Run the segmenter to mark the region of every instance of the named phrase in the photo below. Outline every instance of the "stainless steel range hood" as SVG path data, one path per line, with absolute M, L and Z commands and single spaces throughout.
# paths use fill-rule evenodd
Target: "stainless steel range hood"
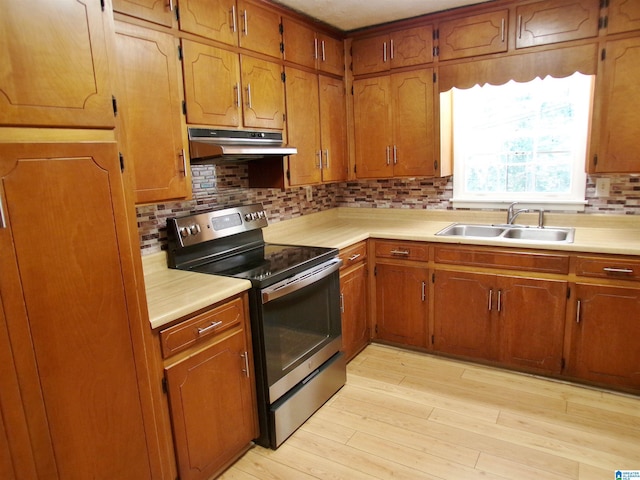
M 223 130 L 203 128 L 188 128 L 191 164 L 213 164 L 229 162 L 239 162 L 271 157 L 279 157 L 296 154 L 297 148 L 283 144 L 282 133 L 239 130 Z

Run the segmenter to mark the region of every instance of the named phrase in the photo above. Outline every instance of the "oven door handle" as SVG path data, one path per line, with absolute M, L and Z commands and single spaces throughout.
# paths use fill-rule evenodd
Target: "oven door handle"
M 338 258 L 333 259 L 273 285 L 261 290 L 262 304 L 265 304 L 271 301 L 294 292 L 312 284 L 330 275 L 339 269 L 343 262 Z

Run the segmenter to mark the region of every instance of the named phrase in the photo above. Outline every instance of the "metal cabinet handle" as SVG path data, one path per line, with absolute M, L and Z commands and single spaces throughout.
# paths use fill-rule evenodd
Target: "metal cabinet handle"
M 245 351 L 241 356 L 244 359 L 245 367 L 242 371 L 247 377 L 251 376 L 249 374 L 249 367 L 248 352 Z
M 608 273 L 629 274 L 633 274 L 634 272 L 635 271 L 631 268 L 624 268 L 608 267 L 604 267 L 603 270 Z
M 4 210 L 2 199 L 0 196 L 0 228 L 7 228 L 7 227 Z
M 501 41 L 504 42 L 505 40 L 505 18 L 502 18 L 501 27 Z
M 242 16 L 243 18 L 243 34 L 246 36 L 248 36 L 248 27 L 247 10 L 245 9 L 244 8 Z
M 390 59 L 393 60 L 394 58 L 394 41 L 392 38 L 390 41 Z
M 318 160 L 317 165 L 317 169 L 318 167 L 321 171 L 322 169 L 322 151 L 320 150 L 316 152 L 316 156 Z
M 232 4 L 232 8 L 230 12 L 231 16 L 231 28 L 233 33 L 235 33 L 237 30 L 236 11 L 236 6 Z
M 393 147 L 393 162 L 395 166 L 397 163 L 397 147 L 395 144 Z
M 409 256 L 410 252 L 409 250 L 399 250 L 394 249 L 389 252 L 393 255 L 408 256 Z
M 426 282 L 423 281 L 421 285 L 421 298 L 422 302 L 424 302 L 426 298 Z
M 247 104 L 248 108 L 252 108 L 252 104 L 251 87 L 249 83 L 247 86 Z
M 342 292 L 340 295 L 340 309 L 341 313 L 343 313 L 345 312 L 344 303 L 344 295 Z
M 322 54 L 321 58 L 324 63 L 326 60 L 325 42 L 323 39 L 321 42 L 321 50 Z
M 497 308 L 497 311 L 500 312 L 501 310 L 501 297 L 502 293 L 501 290 L 498 290 Z
M 491 311 L 492 309 L 493 288 L 489 290 L 488 305 L 488 311 Z
M 168 5 L 167 5 L 170 11 L 173 11 L 174 9 L 173 0 L 169 0 Z
M 386 63 L 387 61 L 387 42 L 383 42 L 383 63 Z
M 355 254 L 351 256 L 350 256 L 348 260 L 350 261 L 354 261 L 362 255 L 360 254 Z
M 238 109 L 241 105 L 241 100 L 240 87 L 239 83 L 236 83 L 234 87 L 235 97 L 236 97 L 235 104 Z
M 518 18 L 518 23 L 517 27 L 518 31 L 518 37 L 519 39 L 522 38 L 522 15 L 519 15 Z
M 389 165 L 390 165 L 390 146 L 387 146 L 386 149 L 386 164 Z
M 314 59 L 317 60 L 318 58 L 318 39 L 316 38 L 314 38 Z
M 580 317 L 581 313 L 581 300 L 578 300 L 577 303 L 576 322 L 578 324 L 580 323 L 581 319 Z
M 325 160 L 325 164 L 324 168 L 328 169 L 329 167 L 329 150 L 327 149 L 324 150 Z
M 183 168 L 182 172 L 186 178 L 187 174 L 187 165 L 186 154 L 184 149 L 181 149 L 181 153 L 178 155 L 182 158 Z
M 210 331 L 214 329 L 223 324 L 223 322 L 222 321 L 218 321 L 216 322 L 212 322 L 209 326 L 202 328 L 198 328 L 197 331 L 198 335 L 201 335 Z

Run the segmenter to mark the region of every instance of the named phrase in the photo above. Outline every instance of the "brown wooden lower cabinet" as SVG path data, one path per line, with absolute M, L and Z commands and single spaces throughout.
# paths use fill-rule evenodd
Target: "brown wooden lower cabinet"
M 637 342 L 640 337 L 640 288 L 578 283 L 576 285 L 574 313 L 569 319 L 571 323 L 571 345 L 567 371 L 570 376 L 612 386 L 630 387 L 636 389 L 640 389 L 640 349 Z
M 258 434 L 256 402 L 250 340 L 246 324 L 244 300 L 238 298 L 184 322 L 193 322 L 185 329 L 183 324 L 179 324 L 160 333 L 164 346 L 172 337 L 181 336 L 188 330 L 195 337 L 204 337 L 194 341 L 192 347 L 169 358 L 165 370 L 179 475 L 182 480 L 205 480 L 218 474 L 247 449 Z M 205 316 L 207 328 L 219 321 L 221 325 L 203 335 L 197 333 Z
M 361 262 L 352 268 L 347 269 L 340 275 L 341 295 L 342 327 L 343 351 L 347 360 L 350 360 L 369 343 L 370 331 L 368 322 L 367 307 L 368 298 L 367 291 L 367 268 L 365 262 Z

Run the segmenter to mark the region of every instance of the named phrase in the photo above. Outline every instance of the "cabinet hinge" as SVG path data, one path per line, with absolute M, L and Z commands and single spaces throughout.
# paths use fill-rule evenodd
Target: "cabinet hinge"
M 436 159 L 434 162 L 434 171 L 437 171 L 438 169 L 438 162 Z
M 609 0 L 601 0 L 600 5 L 600 7 L 601 9 L 606 8 L 609 6 Z
M 353 97 L 354 93 L 354 88 L 355 87 L 351 86 L 351 94 Z
M 186 102 L 184 99 L 182 102 L 182 107 L 183 115 L 187 116 L 187 107 Z
M 606 50 L 604 47 L 601 52 L 601 59 L 603 62 L 606 58 Z
M 119 159 L 121 172 L 124 172 L 125 167 L 124 164 L 124 157 L 122 153 L 120 151 L 119 154 Z
M 433 55 L 434 57 L 438 57 L 439 55 L 439 46 L 435 46 L 434 48 L 433 46 Z
M 105 9 L 105 0 L 100 0 L 101 9 L 104 13 Z
M 163 377 L 161 382 L 162 386 L 162 389 L 163 393 L 167 394 L 168 393 L 168 389 L 166 377 Z
M 112 95 L 112 106 L 114 114 L 114 117 L 117 116 L 118 112 L 117 105 L 117 101 L 116 97 Z
M 377 276 L 377 266 L 375 266 L 374 269 L 374 276 Z
M 284 30 L 283 23 L 280 23 L 279 26 L 279 33 L 282 34 L 284 33 Z
M 593 161 L 595 167 L 598 163 L 598 155 L 596 154 L 595 153 Z
M 179 61 L 183 61 L 183 50 L 181 45 L 178 45 L 178 57 Z
M 431 344 L 433 345 L 435 342 L 435 335 L 432 335 L 431 338 Z
M 603 29 L 607 28 L 608 24 L 608 16 L 604 16 L 599 18 L 598 27 L 599 29 Z
M 178 22 L 180 19 L 179 8 L 177 5 L 175 8 L 175 17 Z
M 288 168 L 286 172 L 286 177 L 289 182 L 291 178 L 290 170 Z
M 378 325 L 376 324 L 374 330 L 376 335 L 377 333 L 378 335 Z
M 564 358 L 562 358 L 561 361 L 561 371 L 564 371 L 566 363 Z
M 285 49 L 284 43 L 282 41 L 280 44 L 280 52 L 283 53 L 284 53 Z
M 286 75 L 283 71 L 281 74 L 281 78 L 283 83 L 286 83 Z
M 437 75 L 435 71 L 433 74 L 433 83 L 436 83 L 437 81 Z
M 567 299 L 570 299 L 571 297 L 571 287 L 568 287 L 567 292 Z
M 435 283 L 435 273 L 432 273 L 432 283 Z

